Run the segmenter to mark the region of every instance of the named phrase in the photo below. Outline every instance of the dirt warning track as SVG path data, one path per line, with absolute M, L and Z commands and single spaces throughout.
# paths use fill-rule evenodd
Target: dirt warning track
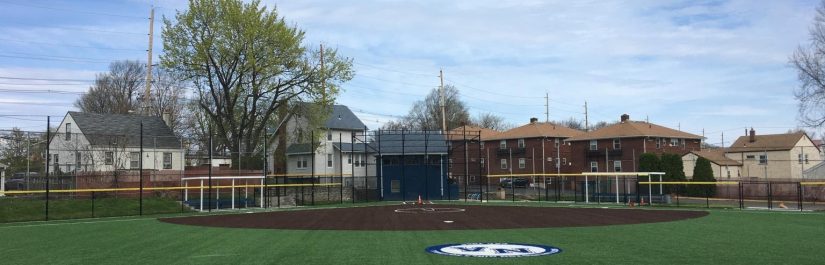
M 709 214 L 703 211 L 621 209 L 502 206 L 458 205 L 386 205 L 363 207 L 295 210 L 258 213 L 164 218 L 159 221 L 177 224 L 217 227 L 271 229 L 326 230 L 376 230 L 380 231 L 497 229 L 568 227 L 580 227 L 664 222 L 703 217 Z

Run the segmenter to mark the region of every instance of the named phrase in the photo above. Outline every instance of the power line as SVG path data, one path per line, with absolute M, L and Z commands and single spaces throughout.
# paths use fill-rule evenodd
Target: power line
M 73 82 L 95 82 L 95 80 L 87 79 L 65 79 L 43 78 L 36 78 L 20 77 L 16 77 L 0 76 L 0 79 L 20 80 L 39 81 L 52 81 Z
M 502 96 L 510 98 L 519 98 L 532 99 L 535 97 L 517 96 L 510 94 L 506 94 L 494 92 L 488 90 L 482 89 L 464 84 L 453 81 L 454 80 L 447 80 L 449 81 L 456 85 L 460 85 L 461 87 L 465 87 L 476 90 L 495 95 Z
M 0 92 L 17 93 L 46 93 L 67 94 L 79 94 L 77 95 L 87 94 L 84 92 L 71 91 L 61 90 L 45 90 L 23 89 L 8 89 L 0 88 Z
M 102 60 L 89 60 L 79 59 L 63 58 L 43 56 L 28 56 L 16 55 L 0 54 L 0 57 L 9 58 L 23 59 L 30 60 L 56 61 L 70 62 L 85 63 L 105 63 L 107 64 L 112 62 L 107 60 L 106 61 Z
M 118 17 L 138 19 L 147 19 L 146 17 L 134 16 L 119 14 L 99 12 L 78 10 L 69 9 L 47 6 L 33 5 L 31 4 L 15 2 L 6 1 L 2 0 L 0 3 L 3 3 L 13 5 L 29 7 L 36 8 L 46 9 L 58 11 L 65 11 L 73 13 L 78 13 L 96 15 L 105 16 Z
M 367 64 L 355 62 L 352 63 L 354 64 L 364 66 L 371 68 L 392 72 L 407 74 L 417 75 L 431 77 L 435 77 L 434 75 L 430 74 L 415 72 L 396 70 Z
M 22 40 L 17 40 L 0 38 L 0 41 L 7 42 L 14 42 L 34 44 L 41 45 L 53 46 L 64 47 L 78 48 L 95 49 L 108 50 L 131 51 L 136 51 L 145 52 L 145 49 L 137 49 L 117 48 L 103 47 L 85 46 L 79 45 L 63 44 L 59 44 L 43 42 L 32 41 Z

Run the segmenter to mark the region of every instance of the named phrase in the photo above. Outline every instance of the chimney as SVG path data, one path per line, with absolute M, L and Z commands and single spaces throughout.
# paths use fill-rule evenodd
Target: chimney
M 755 130 L 752 128 L 751 128 L 749 134 L 749 142 L 753 143 L 753 142 L 757 141 L 756 140 Z
M 622 115 L 621 116 L 620 121 L 623 123 L 629 120 L 630 116 L 628 114 L 624 114 Z
M 535 124 L 538 120 L 538 118 L 533 117 L 531 118 L 530 119 L 530 124 Z
M 166 125 L 170 128 L 172 127 L 171 120 L 171 113 L 167 112 L 163 112 L 162 117 L 162 119 Z

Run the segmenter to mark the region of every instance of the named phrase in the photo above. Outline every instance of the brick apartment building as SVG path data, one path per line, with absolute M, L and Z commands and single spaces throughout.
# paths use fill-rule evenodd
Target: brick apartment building
M 494 135 L 490 138 L 484 140 L 484 152 L 483 157 L 488 165 L 486 175 L 503 174 L 569 173 L 574 171 L 572 160 L 573 156 L 571 146 L 564 143 L 565 139 L 579 135 L 584 132 L 560 125 L 543 122 L 538 122 L 536 118 L 531 118 L 528 124 Z
M 567 139 L 566 142 L 572 144 L 572 172 L 627 172 L 638 171 L 638 165 L 639 157 L 644 153 L 654 153 L 658 154 L 671 153 L 683 155 L 691 151 L 699 151 L 703 137 L 642 121 L 631 121 L 628 114 L 623 114 L 619 123 L 575 136 Z

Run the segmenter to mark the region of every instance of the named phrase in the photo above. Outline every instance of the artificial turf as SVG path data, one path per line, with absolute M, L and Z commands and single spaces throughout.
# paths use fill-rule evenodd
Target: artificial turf
M 136 218 L 111 218 L 6 224 L 0 225 L 0 256 L 3 264 L 237 264 L 541 264 L 822 264 L 822 258 L 819 254 L 825 229 L 825 213 L 814 213 L 724 210 L 711 209 L 707 217 L 666 223 L 569 228 L 514 229 L 409 232 L 280 230 L 215 228 L 179 225 L 164 223 L 150 217 Z M 549 256 L 501 259 L 440 256 L 426 253 L 424 249 L 429 246 L 451 243 L 468 243 L 473 242 L 499 242 L 541 244 L 562 248 L 562 253 Z M 533 203 L 533 207 L 547 204 Z

